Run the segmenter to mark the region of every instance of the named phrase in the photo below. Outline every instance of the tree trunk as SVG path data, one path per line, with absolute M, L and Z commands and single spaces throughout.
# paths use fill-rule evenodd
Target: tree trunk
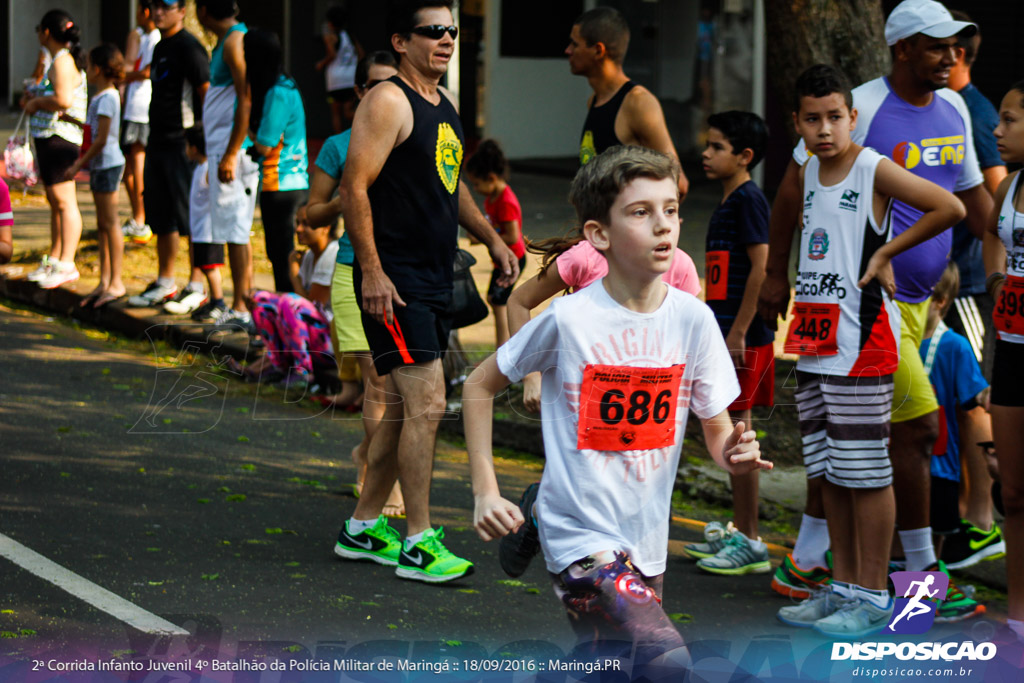
M 887 73 L 890 67 L 890 54 L 884 39 L 884 19 L 880 0 L 765 0 L 769 80 L 786 112 L 793 107 L 795 81 L 802 71 L 813 64 L 822 63 L 834 65 L 845 73 L 853 87 Z M 790 135 L 795 143 L 796 136 L 790 124 Z

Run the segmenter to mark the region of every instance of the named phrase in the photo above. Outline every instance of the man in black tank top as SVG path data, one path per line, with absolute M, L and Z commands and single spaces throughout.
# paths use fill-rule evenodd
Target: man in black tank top
M 393 50 L 399 54 L 399 75 L 373 88 L 356 111 L 348 154 L 339 191 L 346 225 L 355 252 L 354 287 L 363 312 L 362 321 L 378 373 L 386 377 L 388 393 L 401 396 L 402 401 L 390 403 L 369 448 L 367 472 L 358 505 L 340 533 L 334 552 L 348 559 L 367 559 L 396 568 L 397 576 L 433 583 L 452 580 L 473 572 L 473 564 L 449 553 L 441 543 L 442 534 L 430 527 L 429 494 L 436 430 L 445 406 L 445 385 L 441 363 L 451 325 L 447 310 L 453 289 L 453 265 L 459 223 L 489 248 L 491 257 L 505 268 L 506 286 L 518 277 L 518 261 L 477 208 L 460 176 L 464 135 L 451 94 L 438 86 L 452 56 L 457 32 L 450 9 L 451 0 L 407 0 L 390 15 Z M 403 544 L 380 515 L 397 476 L 401 484 L 407 513 L 407 538 Z
M 668 131 L 659 101 L 650 91 L 630 80 L 624 73 L 622 65 L 628 46 L 630 34 L 629 28 L 621 14 L 612 7 L 601 7 L 588 11 L 579 17 L 572 28 L 569 45 L 566 49 L 571 73 L 587 78 L 594 92 L 588 103 L 588 112 L 580 142 L 580 164 L 584 165 L 608 147 L 625 144 L 638 145 L 662 152 L 678 160 L 678 156 Z M 689 183 L 684 174 L 680 172 L 679 185 L 681 199 L 685 197 Z

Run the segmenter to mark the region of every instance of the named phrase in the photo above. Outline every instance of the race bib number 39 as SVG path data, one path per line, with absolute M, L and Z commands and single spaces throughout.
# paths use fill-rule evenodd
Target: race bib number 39
M 1016 276 L 1009 276 L 1002 287 L 999 300 L 995 308 L 993 315 L 997 330 L 1013 334 L 1024 334 L 1024 277 Z
M 809 356 L 824 356 L 838 354 L 837 331 L 840 310 L 838 304 L 797 302 L 793 306 L 792 316 L 784 348 L 785 353 Z
M 603 365 L 587 365 L 584 369 L 581 393 L 577 448 L 607 451 L 646 450 L 675 445 L 676 412 L 681 380 L 685 365 L 680 364 L 665 368 L 644 368 Z

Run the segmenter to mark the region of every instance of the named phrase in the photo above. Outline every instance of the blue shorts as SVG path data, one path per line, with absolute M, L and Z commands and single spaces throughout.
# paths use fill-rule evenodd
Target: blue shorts
M 118 191 L 124 168 L 124 164 L 102 169 L 90 170 L 90 188 L 93 193 L 109 193 Z

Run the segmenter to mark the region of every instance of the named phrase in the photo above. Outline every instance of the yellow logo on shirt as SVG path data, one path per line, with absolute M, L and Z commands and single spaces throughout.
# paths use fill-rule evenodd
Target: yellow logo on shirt
M 950 164 L 959 165 L 963 163 L 965 152 L 965 139 L 963 135 L 955 135 L 921 140 L 919 145 L 911 141 L 900 142 L 894 147 L 891 157 L 898 164 L 909 170 L 914 168 L 922 162 L 928 166 L 938 166 Z
M 597 154 L 593 138 L 593 132 L 588 130 L 584 132 L 582 141 L 581 141 L 579 158 L 581 166 L 587 165 Z
M 450 194 L 454 194 L 457 188 L 461 164 L 463 157 L 463 148 L 461 142 L 450 124 L 442 122 L 438 127 L 438 133 L 436 147 L 436 166 L 441 180 L 444 186 Z

